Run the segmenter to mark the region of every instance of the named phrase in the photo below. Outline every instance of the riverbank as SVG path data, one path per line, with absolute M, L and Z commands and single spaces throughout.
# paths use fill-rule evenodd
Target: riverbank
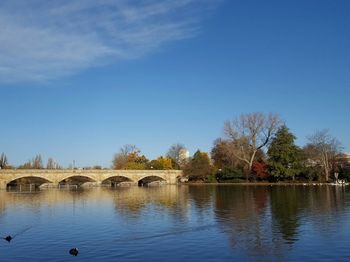
M 338 183 L 339 184 L 334 183 L 314 182 L 303 183 L 299 182 L 212 182 L 208 183 L 204 182 L 185 182 L 187 183 L 182 183 L 180 184 L 187 185 L 199 185 L 197 186 L 204 185 L 228 185 L 233 186 L 231 185 L 244 186 L 324 186 L 328 185 L 333 186 L 345 186 L 350 185 L 349 183 L 342 183 L 344 184 Z

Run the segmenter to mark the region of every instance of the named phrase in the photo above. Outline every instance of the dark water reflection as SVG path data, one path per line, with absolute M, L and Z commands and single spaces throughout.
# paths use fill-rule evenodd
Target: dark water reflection
M 323 261 L 350 261 L 350 252 L 348 246 L 350 239 L 350 188 L 322 186 L 211 186 L 169 186 L 142 188 L 136 187 L 123 187 L 115 189 L 95 188 L 76 191 L 60 190 L 48 190 L 30 194 L 0 191 L 0 235 L 14 234 L 15 238 L 10 244 L 4 240 L 0 242 L 0 261 L 174 261 Z M 78 257 L 72 257 L 67 253 L 71 247 L 78 247 L 80 252 Z

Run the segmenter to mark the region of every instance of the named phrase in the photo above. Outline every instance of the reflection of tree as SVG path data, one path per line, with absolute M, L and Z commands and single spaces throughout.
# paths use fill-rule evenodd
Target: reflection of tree
M 182 198 L 186 195 L 182 193 L 182 187 L 170 186 L 148 187 L 138 187 L 132 186 L 130 187 L 119 187 L 115 190 L 108 190 L 112 195 L 114 200 L 115 206 L 117 213 L 123 216 L 130 217 L 141 217 L 142 212 L 147 208 L 156 207 L 163 209 L 162 211 L 178 216 L 184 212 L 186 212 L 186 203 Z
M 112 226 L 118 224 L 119 226 L 113 228 L 118 236 L 124 233 L 122 223 L 132 223 L 132 227 L 125 227 L 126 233 L 131 234 L 134 229 L 141 232 L 142 236 L 153 235 L 184 230 L 208 215 L 213 216 L 219 226 L 219 230 L 227 237 L 227 241 L 235 252 L 246 256 L 248 260 L 265 260 L 269 261 L 286 260 L 291 243 L 295 243 L 299 237 L 305 237 L 300 232 L 311 229 L 314 236 L 322 234 L 330 235 L 340 228 L 346 228 L 343 222 L 349 217 L 345 208 L 348 204 L 348 189 L 340 187 L 320 186 L 275 186 L 271 187 L 257 186 L 207 186 L 169 186 L 140 188 L 136 187 L 120 187 L 114 190 L 107 188 L 93 188 L 80 191 L 73 191 L 52 189 L 43 191 L 37 194 L 11 194 L 5 191 L 0 191 L 0 222 L 6 212 L 17 215 L 17 206 L 30 216 L 41 217 L 40 211 L 44 215 L 51 214 L 52 216 L 70 213 L 72 205 L 76 205 L 77 216 L 71 219 L 79 220 L 81 215 L 85 215 L 92 211 L 108 211 L 102 214 L 110 215 L 109 211 L 114 210 Z M 22 220 L 26 221 L 26 217 L 22 215 Z M 210 230 L 208 237 L 213 236 Z M 212 216 L 208 219 L 212 224 Z M 303 226 L 300 231 L 299 225 Z M 214 237 L 217 232 L 215 228 Z
M 301 187 L 290 186 L 286 187 L 282 186 L 277 186 L 271 188 L 271 209 L 273 221 L 279 229 L 279 230 L 282 235 L 283 239 L 288 240 L 286 241 L 294 242 L 298 234 L 298 229 L 300 225 L 299 214 L 306 205 L 307 200 L 306 196 L 305 191 L 301 190 L 300 191 Z
M 196 224 L 206 224 L 210 221 L 211 223 L 212 212 L 214 199 L 215 197 L 216 186 L 204 185 L 189 185 L 188 188 L 189 197 L 191 201 L 191 205 L 192 207 L 191 212 L 192 216 L 197 218 Z
M 342 225 L 342 219 L 344 219 L 345 199 L 345 189 L 341 187 L 321 186 L 295 186 L 293 187 L 290 186 L 286 187 L 274 187 L 271 191 L 271 209 L 273 220 L 273 226 L 277 227 L 282 235 L 283 239 L 290 243 L 292 243 L 296 241 L 298 237 L 298 229 L 301 224 L 308 223 L 308 228 L 313 228 L 313 232 L 320 234 L 330 232 Z M 302 223 L 302 219 L 307 218 L 306 222 Z
M 267 206 L 268 202 L 268 190 L 264 187 L 258 186 L 257 188 L 256 186 L 253 192 L 254 199 L 256 210 L 259 213 L 263 213 L 265 210 Z
M 6 209 L 6 196 L 5 198 L 6 192 L 1 190 L 0 191 L 0 219 L 2 218 L 5 213 Z
M 270 257 L 274 256 L 276 260 L 281 260 L 285 255 L 285 248 L 282 246 L 283 242 L 276 238 L 271 227 L 271 218 L 268 207 L 269 193 L 269 188 L 261 186 L 256 187 L 250 186 L 221 186 L 217 188 L 215 203 L 215 216 L 223 231 L 229 238 L 232 248 L 245 253 L 249 256 L 257 256 L 260 258 L 266 256 Z
M 215 193 L 216 186 L 195 185 L 193 186 L 189 186 L 188 189 L 189 194 L 193 202 L 198 209 L 198 210 L 202 210 L 207 209 L 212 205 L 213 200 L 213 196 Z
M 307 208 L 305 211 L 305 216 L 310 217 L 312 216 L 313 225 L 315 232 L 324 233 L 334 230 L 335 226 L 337 228 L 342 225 L 342 219 L 346 219 L 345 212 L 345 204 L 346 202 L 345 197 L 347 188 L 335 186 L 334 187 L 328 186 L 315 186 L 313 187 L 309 187 L 307 191 L 308 192 L 307 203 Z
M 216 200 L 215 213 L 219 222 L 224 226 L 224 231 L 231 233 L 230 239 L 233 246 L 241 242 L 240 237 L 245 235 L 248 237 L 245 240 L 250 242 L 258 240 L 260 235 L 259 230 L 260 225 L 259 220 L 259 208 L 256 207 L 254 192 L 251 187 L 235 186 L 236 187 L 227 186 L 223 186 L 218 188 L 216 195 Z M 264 203 L 259 202 L 259 207 L 264 206 Z M 256 235 L 256 240 L 251 238 Z M 262 190 L 258 193 L 262 194 Z

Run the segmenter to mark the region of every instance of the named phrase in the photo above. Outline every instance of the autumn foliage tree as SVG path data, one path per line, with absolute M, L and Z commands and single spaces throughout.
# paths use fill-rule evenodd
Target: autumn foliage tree
M 255 175 L 258 180 L 264 180 L 268 179 L 270 175 L 268 171 L 268 166 L 265 162 L 261 161 L 257 161 L 253 163 L 253 167 L 252 167 L 254 175 Z
M 147 169 L 148 162 L 149 162 L 147 158 L 143 155 L 141 155 L 141 152 L 136 146 L 132 145 L 126 145 L 121 148 L 119 153 L 115 154 L 115 155 L 112 162 L 113 162 L 113 168 L 116 169 L 133 169 L 138 170 Z
M 213 160 L 214 164 L 217 169 L 230 168 L 238 168 L 238 166 L 240 166 L 241 161 L 235 157 L 235 155 L 233 151 L 232 153 L 233 147 L 232 142 L 224 139 L 218 139 L 214 141 L 214 145 L 211 151 L 211 156 Z
M 173 165 L 172 161 L 174 161 L 170 158 L 161 156 L 156 159 L 151 161 L 150 160 L 149 167 L 150 169 L 159 170 L 169 170 L 173 169 Z
M 184 173 L 188 176 L 189 180 L 196 181 L 205 181 L 211 175 L 213 170 L 210 161 L 208 154 L 204 152 L 202 152 L 198 150 L 186 165 L 184 169 Z

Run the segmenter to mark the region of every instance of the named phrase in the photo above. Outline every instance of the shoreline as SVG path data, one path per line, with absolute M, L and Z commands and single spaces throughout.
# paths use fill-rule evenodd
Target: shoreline
M 209 183 L 201 182 L 191 182 L 187 183 L 180 183 L 180 185 L 189 185 L 193 186 L 193 185 L 197 186 L 206 185 L 227 185 L 248 186 L 345 186 L 349 185 L 348 183 L 344 184 L 327 183 L 323 182 L 312 182 L 314 183 L 309 182 L 305 183 L 297 182 L 269 182 L 240 182 L 236 183 L 232 182 L 222 182 L 224 183 L 216 182 Z

